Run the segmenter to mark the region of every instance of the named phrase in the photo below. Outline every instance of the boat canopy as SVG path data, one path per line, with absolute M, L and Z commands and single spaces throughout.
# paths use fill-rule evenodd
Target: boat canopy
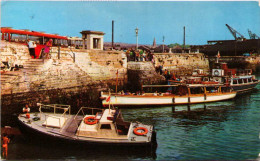
M 233 80 L 246 79 L 251 79 L 253 77 L 251 76 L 240 76 L 238 77 L 234 77 Z
M 144 85 L 141 87 L 147 87 L 147 88 L 151 87 L 149 88 L 154 87 L 173 87 L 184 86 L 188 86 L 186 87 L 191 88 L 206 87 L 221 87 L 225 85 L 217 84 L 181 84 L 177 83 L 179 84 L 169 85 Z
M 4 33 L 16 34 L 23 35 L 33 36 L 44 37 L 50 38 L 61 39 L 68 40 L 68 38 L 64 36 L 60 36 L 55 34 L 49 34 L 41 32 L 32 31 L 26 30 L 17 30 L 15 29 L 2 27 L 1 30 L 2 35 Z

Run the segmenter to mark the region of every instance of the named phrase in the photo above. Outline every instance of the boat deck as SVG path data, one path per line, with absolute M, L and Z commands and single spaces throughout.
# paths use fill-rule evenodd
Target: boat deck
M 136 123 L 132 123 L 134 127 L 131 126 L 127 135 L 107 136 L 108 137 L 100 136 L 102 137 L 95 136 L 97 137 L 80 136 L 76 135 L 78 128 L 82 122 L 83 116 L 68 115 L 66 116 L 66 120 L 63 126 L 60 128 L 43 125 L 45 121 L 49 115 L 41 115 L 41 119 L 39 120 L 34 121 L 35 118 L 39 118 L 41 114 L 37 113 L 32 113 L 30 117 L 30 119 L 26 118 L 26 114 L 23 114 L 19 115 L 18 119 L 25 125 L 35 130 L 44 134 L 47 134 L 56 137 L 68 139 L 73 140 L 87 141 L 91 142 L 110 143 L 149 143 L 151 139 L 153 127 L 152 126 L 144 125 L 148 130 L 149 128 L 149 133 L 145 136 L 138 136 L 133 133 L 133 128 L 137 126 Z M 58 118 L 62 115 L 56 114 L 54 115 Z M 104 135 L 105 131 L 101 131 Z
M 46 115 L 42 115 L 41 117 L 43 118 L 41 120 L 33 121 L 33 118 L 40 117 L 40 114 L 38 113 L 34 113 L 36 114 L 31 114 L 31 118 L 30 119 L 31 123 L 28 123 L 27 125 L 42 132 L 49 132 L 54 134 L 58 134 L 64 136 L 74 138 L 79 124 L 81 119 L 82 119 L 82 116 L 77 116 L 74 121 L 74 117 L 73 115 L 65 117 L 67 118 L 65 123 L 63 127 L 61 128 L 47 126 L 43 126 L 44 123 L 46 119 Z M 24 113 L 23 115 L 20 115 L 19 119 L 23 122 L 25 123 L 29 121 L 26 117 Z M 57 118 L 58 117 L 62 115 L 56 114 Z

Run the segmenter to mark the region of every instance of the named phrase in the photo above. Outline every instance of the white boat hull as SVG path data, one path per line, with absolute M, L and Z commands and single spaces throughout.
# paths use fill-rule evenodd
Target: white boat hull
M 112 104 L 115 106 L 157 106 L 172 105 L 189 104 L 202 103 L 220 101 L 231 99 L 235 97 L 236 96 L 236 92 L 229 92 L 229 93 L 222 94 L 224 93 L 209 94 L 205 96 L 204 94 L 190 95 L 189 97 L 188 95 L 182 96 L 171 95 L 163 96 L 147 96 L 127 95 L 113 95 L 113 93 L 110 97 L 110 102 L 105 99 L 102 102 L 104 107 L 106 107 L 110 105 L 108 104 Z M 103 93 L 101 96 L 103 98 L 107 98 L 110 96 L 107 94 Z

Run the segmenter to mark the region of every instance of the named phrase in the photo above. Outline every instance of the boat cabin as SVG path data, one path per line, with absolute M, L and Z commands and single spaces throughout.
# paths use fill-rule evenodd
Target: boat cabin
M 232 85 L 241 84 L 252 83 L 253 81 L 254 83 L 253 78 L 252 76 L 241 76 L 239 77 L 235 77 L 231 79 L 231 83 Z
M 123 121 L 123 119 L 120 111 L 116 109 L 106 109 L 102 112 L 98 112 L 96 115 L 84 115 L 83 120 L 78 127 L 76 134 L 78 136 L 92 137 L 103 138 L 119 138 L 117 137 L 123 138 L 127 138 L 128 130 L 129 132 L 130 123 L 128 122 Z

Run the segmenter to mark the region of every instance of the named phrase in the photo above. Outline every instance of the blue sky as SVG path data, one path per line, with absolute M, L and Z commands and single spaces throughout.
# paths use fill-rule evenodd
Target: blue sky
M 15 29 L 28 29 L 38 31 L 44 31 L 47 33 L 57 33 L 64 36 L 81 36 L 80 32 L 83 30 L 91 30 L 102 31 L 106 33 L 104 41 L 111 42 L 111 24 L 113 19 L 115 22 L 115 42 L 136 43 L 135 28 L 139 27 L 139 44 L 152 44 L 154 37 L 158 45 L 161 43 L 164 35 L 166 44 L 175 43 L 183 44 L 183 26 L 186 26 L 186 44 L 206 44 L 208 40 L 223 40 L 234 39 L 225 24 L 228 24 L 249 39 L 248 33 L 248 29 L 260 36 L 260 8 L 257 2 L 249 1 L 223 2 L 139 2 L 135 1 L 129 2 L 116 2 L 80 1 L 76 2 L 62 1 L 50 1 L 46 2 L 42 1 L 1 1 L 1 26 L 6 27 L 12 27 Z

